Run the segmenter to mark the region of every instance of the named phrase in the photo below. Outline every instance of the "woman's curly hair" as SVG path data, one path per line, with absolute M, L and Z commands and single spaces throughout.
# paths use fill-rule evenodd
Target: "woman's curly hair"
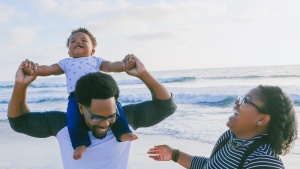
M 270 116 L 270 121 L 268 129 L 268 134 L 270 138 L 270 142 L 271 146 L 277 154 L 284 155 L 288 153 L 297 138 L 297 134 L 298 130 L 296 113 L 294 108 L 293 101 L 284 93 L 280 87 L 275 86 L 259 85 L 258 87 L 261 91 L 261 95 L 260 97 L 264 104 L 264 108 Z

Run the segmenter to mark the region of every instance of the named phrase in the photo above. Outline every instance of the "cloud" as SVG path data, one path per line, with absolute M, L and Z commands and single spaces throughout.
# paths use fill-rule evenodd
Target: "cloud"
M 224 15 L 227 11 L 227 6 L 223 4 L 211 3 L 204 3 L 200 1 L 195 0 L 170 2 L 168 1 L 151 1 L 143 4 L 143 2 L 127 1 L 118 1 L 114 2 L 108 1 L 82 0 L 47 0 L 39 1 L 35 0 L 34 3 L 37 9 L 44 14 L 49 14 L 75 19 L 96 20 L 107 21 L 112 22 L 120 20 L 137 20 L 146 21 L 152 23 L 160 22 L 175 23 L 181 21 L 189 21 L 209 16 L 217 16 Z
M 38 10 L 42 13 L 47 15 L 50 14 L 75 19 L 84 19 L 88 18 L 97 14 L 100 14 L 106 11 L 107 7 L 107 6 L 104 1 L 84 0 L 55 0 L 45 0 L 41 1 L 38 0 L 34 1 L 34 4 Z
M 15 9 L 11 7 L 4 4 L 1 4 L 0 2 L 0 9 L 1 13 L 0 18 L 0 24 L 2 23 L 6 23 L 12 20 L 13 17 L 16 11 Z
M 162 1 L 157 2 L 159 3 L 154 3 L 150 5 L 137 7 L 136 10 L 132 11 L 134 16 L 139 17 L 142 19 L 146 19 L 154 21 L 165 21 L 169 23 L 172 22 L 179 22 L 188 20 L 189 21 L 196 19 L 197 20 L 201 18 L 209 16 L 209 17 L 216 16 L 225 15 L 223 14 L 227 13 L 227 9 L 226 5 L 222 5 L 211 3 L 204 3 L 200 1 L 192 0 L 188 0 L 190 1 L 175 1 L 175 3 L 169 3 Z
M 128 36 L 128 40 L 133 41 L 143 42 L 144 41 L 146 42 L 153 41 L 157 42 L 158 40 L 160 43 L 165 42 L 169 42 L 167 43 L 174 42 L 181 42 L 186 40 L 187 39 L 193 40 L 193 32 L 195 32 L 196 31 L 192 28 L 193 29 L 187 28 L 183 28 L 181 29 L 177 29 L 166 31 L 157 31 L 153 32 L 150 31 L 145 33 L 135 34 Z M 190 31 L 192 32 L 189 32 Z
M 147 1 L 147 5 L 140 2 L 136 2 L 141 4 L 137 4 L 129 3 L 129 1 L 118 1 L 113 4 L 106 1 L 102 3 L 102 11 L 105 15 L 101 13 L 101 10 L 97 10 L 99 14 L 97 18 L 90 18 L 85 20 L 87 20 L 83 26 L 85 26 L 97 36 L 105 35 L 106 36 L 112 36 L 127 37 L 131 40 L 149 40 L 158 37 L 162 39 L 175 39 L 179 36 L 183 38 L 185 37 L 181 35 L 187 35 L 192 33 L 186 33 L 187 29 L 193 30 L 193 32 L 197 32 L 197 29 L 210 29 L 213 25 L 218 28 L 218 24 L 211 23 L 213 19 L 212 18 L 224 15 L 228 12 L 228 8 L 225 4 L 205 3 L 194 0 L 188 1 L 175 1 L 170 3 L 163 1 Z M 89 6 L 88 3 L 96 3 L 93 1 L 85 1 L 85 5 Z M 79 4 L 81 2 L 75 1 Z M 91 5 L 95 7 L 96 5 Z
M 165 26 L 168 24 L 174 24 L 178 25 L 178 23 L 182 24 L 187 23 L 197 24 L 198 23 L 193 21 L 198 21 L 201 19 L 205 19 L 206 16 L 211 17 L 223 15 L 227 13 L 227 9 L 226 5 L 219 5 L 211 3 L 209 4 L 191 0 L 192 1 L 175 1 L 175 3 L 169 3 L 162 1 L 154 2 L 149 4 L 133 6 L 133 4 L 121 5 L 111 9 L 109 12 L 113 13 L 113 15 L 107 15 L 107 18 L 103 18 L 109 21 L 118 21 L 126 19 L 126 21 L 129 17 L 129 21 L 136 21 L 147 22 L 147 24 L 151 26 L 152 29 L 156 29 L 157 24 L 161 24 Z
M 0 45 L 5 49 L 2 60 L 13 59 L 22 60 L 26 55 L 42 64 L 54 63 L 64 57 L 68 57 L 65 42 L 67 37 L 74 28 L 85 27 L 93 33 L 98 41 L 97 56 L 104 56 L 112 60 L 118 60 L 128 53 L 136 53 L 148 66 L 153 65 L 154 69 L 179 68 L 204 67 L 208 65 L 212 67 L 253 65 L 258 64 L 272 64 L 280 60 L 280 64 L 290 60 L 289 56 L 297 57 L 300 53 L 298 49 L 300 36 L 299 32 L 300 26 L 300 17 L 298 8 L 300 1 L 287 2 L 278 0 L 249 1 L 189 0 L 180 1 L 160 0 L 145 1 L 127 0 L 110 1 L 88 0 L 33 0 L 19 3 L 10 2 L 5 5 L 0 4 L 1 15 L 0 20 Z M 168 64 L 171 59 L 177 60 L 182 59 L 178 63 Z M 271 56 L 267 63 L 262 61 L 261 58 Z M 202 61 L 195 64 L 196 59 Z M 160 61 L 158 66 L 156 60 Z
M 20 49 L 22 47 L 27 47 L 32 45 L 35 40 L 35 36 L 36 37 L 38 32 L 37 31 L 41 28 L 37 27 L 31 27 L 22 26 L 18 27 L 14 27 L 9 30 L 7 30 L 7 35 L 5 35 L 6 39 L 7 39 L 6 42 L 1 44 L 3 46 L 7 49 L 15 49 L 16 47 Z
M 34 40 L 36 34 L 36 30 L 33 29 L 29 27 L 16 27 L 11 30 L 11 37 L 10 42 L 16 45 L 20 45 L 24 46 L 31 45 L 31 44 Z
M 22 19 L 24 20 L 25 19 L 29 16 L 28 12 L 23 9 L 19 9 L 15 7 L 10 6 L 5 4 L 1 4 L 0 2 L 0 9 L 1 13 L 0 18 L 0 24 L 4 24 L 15 21 L 15 20 Z

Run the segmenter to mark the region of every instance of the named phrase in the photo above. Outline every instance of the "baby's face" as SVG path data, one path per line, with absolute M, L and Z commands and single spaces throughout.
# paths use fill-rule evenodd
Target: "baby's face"
M 76 58 L 82 57 L 91 56 L 93 55 L 95 51 L 92 44 L 91 40 L 87 34 L 80 32 L 76 33 L 72 34 L 69 41 L 69 52 L 68 52 L 71 57 Z

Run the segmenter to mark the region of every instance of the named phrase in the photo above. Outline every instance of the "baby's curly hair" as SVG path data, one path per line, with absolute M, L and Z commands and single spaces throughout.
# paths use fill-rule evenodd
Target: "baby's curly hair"
M 70 37 L 74 34 L 79 32 L 87 34 L 91 40 L 92 44 L 94 48 L 97 46 L 97 42 L 95 37 L 94 37 L 92 33 L 85 28 L 79 27 L 81 28 L 76 29 L 72 31 L 70 36 L 68 38 L 66 44 L 67 47 L 69 47 L 69 45 Z
M 271 146 L 277 154 L 283 155 L 287 154 L 290 150 L 297 137 L 298 130 L 296 113 L 294 108 L 293 101 L 284 93 L 280 87 L 275 86 L 259 85 L 258 87 L 261 91 L 261 95 L 260 97 L 264 104 L 264 108 L 270 116 L 270 121 L 268 129 L 268 134 L 270 138 L 270 142 Z

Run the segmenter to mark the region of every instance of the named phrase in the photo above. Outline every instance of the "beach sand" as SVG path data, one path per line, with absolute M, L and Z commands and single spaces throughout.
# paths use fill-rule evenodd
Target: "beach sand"
M 0 169 L 61 169 L 62 165 L 59 147 L 58 143 L 55 137 L 43 138 L 34 138 L 15 132 L 9 128 L 0 129 L 1 136 L 0 141 Z M 146 152 L 155 145 L 166 144 L 179 149 L 193 155 L 198 155 L 209 156 L 213 146 L 212 144 L 205 144 L 200 142 L 180 139 L 175 139 L 167 136 L 155 135 L 143 135 L 139 134 L 139 140 L 134 141 L 132 150 L 131 163 L 131 169 L 171 169 L 182 169 L 183 167 L 171 161 L 163 162 L 154 161 L 153 159 L 149 158 Z M 299 168 L 300 163 L 299 159 L 299 155 L 294 154 L 290 154 L 286 156 L 282 156 L 286 169 L 294 169 Z

